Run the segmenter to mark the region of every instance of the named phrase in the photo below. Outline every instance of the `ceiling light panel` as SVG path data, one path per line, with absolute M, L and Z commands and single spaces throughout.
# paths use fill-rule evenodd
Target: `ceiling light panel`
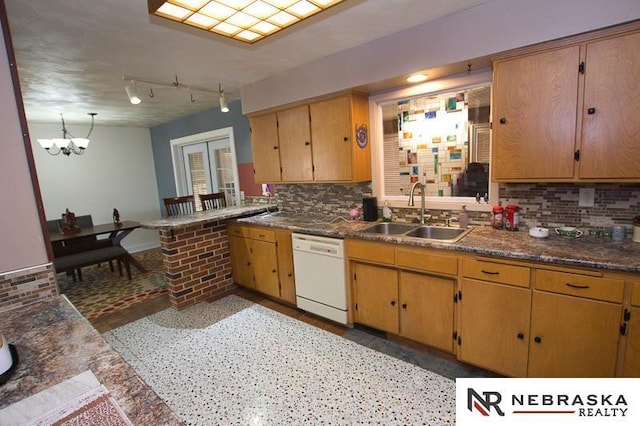
M 337 4 L 345 0 L 170 0 L 166 1 L 158 0 L 148 0 L 149 13 L 198 28 L 220 34 L 249 43 L 253 43 Z

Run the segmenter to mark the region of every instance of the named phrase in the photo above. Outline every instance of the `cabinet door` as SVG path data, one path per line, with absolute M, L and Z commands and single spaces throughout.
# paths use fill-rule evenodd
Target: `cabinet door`
M 459 325 L 458 330 L 460 347 L 458 353 L 459 359 L 508 376 L 525 377 L 527 370 L 528 338 L 530 319 L 531 291 L 527 289 L 473 280 L 463 279 L 461 285 L 462 296 L 459 300 Z
M 291 231 L 281 230 L 275 230 L 276 237 L 278 264 L 278 269 L 280 284 L 280 298 L 293 304 L 296 304 L 295 279 L 294 275 L 293 256 L 291 236 Z
M 252 268 L 250 250 L 251 252 L 251 240 L 244 238 L 230 235 L 228 236 L 233 280 L 236 284 L 251 288 L 254 288 L 253 272 Z
M 311 139 L 309 123 L 309 112 L 308 105 L 301 106 L 278 112 L 277 114 L 278 124 L 278 136 L 280 151 L 280 163 L 282 171 L 281 175 L 283 182 L 292 182 L 313 181 Z
M 579 164 L 579 177 L 584 178 L 640 178 L 640 144 L 638 140 L 640 133 L 640 121 L 638 117 L 640 106 L 640 86 L 638 82 L 640 74 L 640 33 L 628 35 L 587 44 L 583 122 L 582 146 Z
M 280 297 L 278 274 L 278 264 L 275 243 L 264 241 L 252 240 L 251 245 L 252 250 L 251 255 L 253 266 L 253 271 L 256 290 L 265 294 L 276 297 Z
M 427 275 L 401 271 L 399 284 L 400 306 L 400 335 L 408 338 L 449 352 L 453 351 L 453 334 L 454 312 L 453 300 L 455 284 L 453 279 L 436 277 Z
M 621 313 L 621 305 L 535 291 L 534 290 L 532 308 L 528 376 L 533 377 L 614 377 L 615 371 Z
M 347 181 L 352 180 L 352 143 L 350 119 L 350 104 L 348 96 L 344 96 L 310 104 L 312 145 L 314 169 L 314 180 L 319 181 Z
M 398 301 L 398 274 L 395 269 L 373 266 L 354 262 L 352 266 L 355 309 L 355 322 L 370 326 L 377 329 L 395 334 L 399 334 Z
M 252 145 L 254 174 L 256 183 L 269 183 L 280 182 L 281 178 L 280 169 L 280 161 L 277 120 L 275 113 L 250 118 L 251 140 Z
M 640 377 L 640 308 L 633 307 L 629 309 L 630 313 L 629 321 L 627 321 L 627 339 L 622 372 L 622 377 Z
M 571 46 L 566 48 L 498 62 L 494 66 L 492 117 L 492 160 L 493 178 L 500 180 L 572 178 L 573 177 L 576 124 L 578 84 L 579 46 Z

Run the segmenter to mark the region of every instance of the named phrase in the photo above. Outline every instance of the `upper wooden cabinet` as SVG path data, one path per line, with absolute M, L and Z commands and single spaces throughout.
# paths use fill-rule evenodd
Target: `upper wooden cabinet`
M 640 180 L 640 122 L 637 111 L 640 107 L 640 87 L 636 84 L 640 69 L 640 25 L 635 24 L 617 29 L 610 29 L 544 45 L 541 52 L 529 47 L 526 54 L 502 58 L 494 62 L 492 113 L 492 178 L 498 181 L 635 181 Z
M 255 177 L 256 183 L 291 182 L 357 182 L 371 180 L 370 142 L 358 144 L 356 137 L 357 128 L 362 127 L 369 131 L 369 121 L 368 98 L 355 94 L 343 95 L 266 114 L 250 117 Z

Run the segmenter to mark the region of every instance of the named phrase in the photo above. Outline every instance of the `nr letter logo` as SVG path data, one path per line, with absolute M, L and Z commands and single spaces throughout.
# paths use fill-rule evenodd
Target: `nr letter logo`
M 472 412 L 475 410 L 484 416 L 491 416 L 492 407 L 499 416 L 504 416 L 504 413 L 499 406 L 502 399 L 500 392 L 482 392 L 482 396 L 473 389 L 468 387 L 467 392 L 467 409 Z

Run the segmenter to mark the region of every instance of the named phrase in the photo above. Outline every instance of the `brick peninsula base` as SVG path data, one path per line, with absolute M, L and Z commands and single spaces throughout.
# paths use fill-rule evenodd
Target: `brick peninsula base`
M 255 215 L 269 211 L 274 206 L 260 205 L 251 205 L 247 206 L 236 206 L 201 212 L 191 215 L 173 216 L 142 224 L 142 228 L 157 230 L 160 236 L 160 244 L 166 276 L 166 285 L 170 302 L 173 307 L 179 310 L 229 290 L 235 286 L 232 276 L 226 221 L 230 219 Z
M 203 224 L 198 224 L 175 230 L 160 230 L 160 237 L 161 248 L 166 275 L 166 284 L 170 302 L 175 308 L 180 309 L 199 302 L 219 293 L 229 290 L 234 286 L 231 273 L 230 258 L 226 226 L 223 222 L 211 222 Z

